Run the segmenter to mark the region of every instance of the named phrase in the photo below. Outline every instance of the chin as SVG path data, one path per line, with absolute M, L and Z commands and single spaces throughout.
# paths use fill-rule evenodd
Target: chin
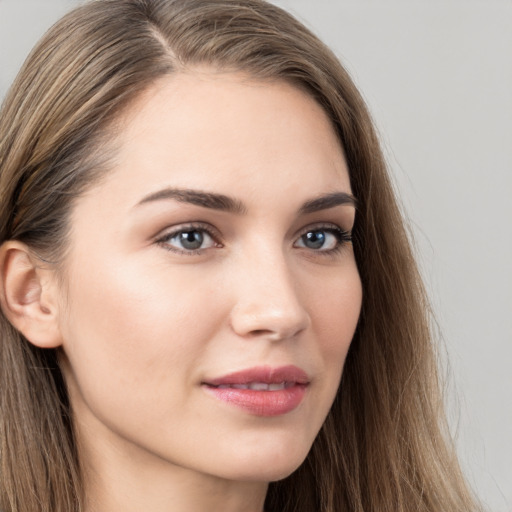
M 281 480 L 292 474 L 303 463 L 309 452 L 311 446 L 298 446 L 297 443 L 284 443 L 277 445 L 265 447 L 263 443 L 256 444 L 244 450 L 240 450 L 235 456 L 235 461 L 230 467 L 224 478 L 235 480 L 248 481 L 271 482 Z M 224 467 L 228 469 L 226 464 Z
M 250 482 L 265 482 L 267 483 L 274 482 L 285 479 L 298 469 L 305 459 L 305 456 L 298 461 L 279 463 L 270 462 L 268 466 L 264 467 L 259 467 L 241 468 L 224 475 L 226 479 L 231 480 Z

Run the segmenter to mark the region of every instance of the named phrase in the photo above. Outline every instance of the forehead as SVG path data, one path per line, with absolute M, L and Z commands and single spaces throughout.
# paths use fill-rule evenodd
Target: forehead
M 269 192 L 289 194 L 323 192 L 332 188 L 350 190 L 349 178 L 342 147 L 329 119 L 318 103 L 302 90 L 283 81 L 258 81 L 239 73 L 228 73 L 203 70 L 177 74 L 161 79 L 143 94 L 127 111 L 120 122 L 116 144 L 117 156 L 111 176 L 107 181 L 118 193 L 131 191 L 134 195 L 144 195 L 169 186 L 204 189 L 236 196 L 271 187 Z

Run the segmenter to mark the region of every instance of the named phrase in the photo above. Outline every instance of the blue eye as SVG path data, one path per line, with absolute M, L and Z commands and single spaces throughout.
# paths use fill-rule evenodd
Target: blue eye
M 215 235 L 210 232 L 212 228 L 192 225 L 187 225 L 163 235 L 155 241 L 167 250 L 181 254 L 188 255 L 200 254 L 205 250 L 215 247 L 222 247 L 222 244 L 218 242 L 219 235 Z M 340 250 L 344 244 L 351 241 L 351 234 L 335 225 L 329 225 L 309 228 L 295 242 L 294 247 L 304 248 L 319 253 L 334 253 Z
M 336 227 L 329 227 L 327 228 L 322 228 L 310 229 L 301 236 L 296 242 L 295 246 L 309 249 L 321 252 L 330 252 L 339 249 L 343 242 L 347 242 L 351 241 L 351 234 Z
M 186 227 L 168 234 L 159 239 L 158 242 L 170 250 L 173 250 L 177 252 L 188 253 L 186 252 L 194 253 L 217 245 L 213 238 L 205 229 L 201 228 Z

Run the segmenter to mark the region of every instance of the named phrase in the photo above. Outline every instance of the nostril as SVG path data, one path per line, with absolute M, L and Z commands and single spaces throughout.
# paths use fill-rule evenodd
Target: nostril
M 272 341 L 277 341 L 296 338 L 302 332 L 307 329 L 309 323 L 303 319 L 289 319 L 278 322 L 274 321 L 273 323 L 267 319 L 268 327 L 264 328 L 257 326 L 250 325 L 251 321 L 247 322 L 248 318 L 242 318 L 238 317 L 232 324 L 233 329 L 240 335 L 245 338 L 250 340 L 265 339 Z M 261 321 L 266 319 L 259 319 Z M 253 317 L 251 320 L 254 321 Z
M 249 333 L 250 335 L 255 337 L 264 335 L 269 334 L 272 332 L 271 330 L 267 329 L 258 329 L 254 330 Z

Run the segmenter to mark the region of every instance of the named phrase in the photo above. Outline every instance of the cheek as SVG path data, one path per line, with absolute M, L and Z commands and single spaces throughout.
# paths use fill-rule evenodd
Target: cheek
M 63 331 L 64 350 L 68 357 L 74 377 L 83 393 L 95 393 L 108 388 L 120 394 L 125 390 L 142 395 L 148 392 L 148 388 L 163 389 L 159 384 L 170 381 L 170 374 L 175 375 L 173 384 L 178 389 L 192 378 L 195 363 L 199 361 L 206 345 L 219 325 L 221 304 L 213 299 L 214 282 L 209 286 L 194 283 L 180 272 L 160 268 L 158 263 L 152 266 L 142 265 L 135 259 L 123 265 L 108 265 L 90 259 L 80 266 L 81 271 L 70 285 L 70 301 Z
M 362 286 L 355 262 L 351 262 L 344 270 L 337 279 L 329 279 L 322 293 L 314 295 L 311 303 L 312 319 L 312 325 L 325 372 L 324 393 L 326 400 L 326 412 L 330 408 L 338 389 L 346 357 L 356 329 L 359 318 L 362 302 Z
M 362 301 L 362 286 L 355 262 L 351 262 L 339 273 L 339 277 L 331 278 L 324 281 L 325 286 L 315 294 L 311 294 L 310 308 L 312 312 L 313 327 L 325 353 L 333 356 L 337 356 L 337 360 L 345 355 L 351 342 L 356 328 L 360 313 Z

